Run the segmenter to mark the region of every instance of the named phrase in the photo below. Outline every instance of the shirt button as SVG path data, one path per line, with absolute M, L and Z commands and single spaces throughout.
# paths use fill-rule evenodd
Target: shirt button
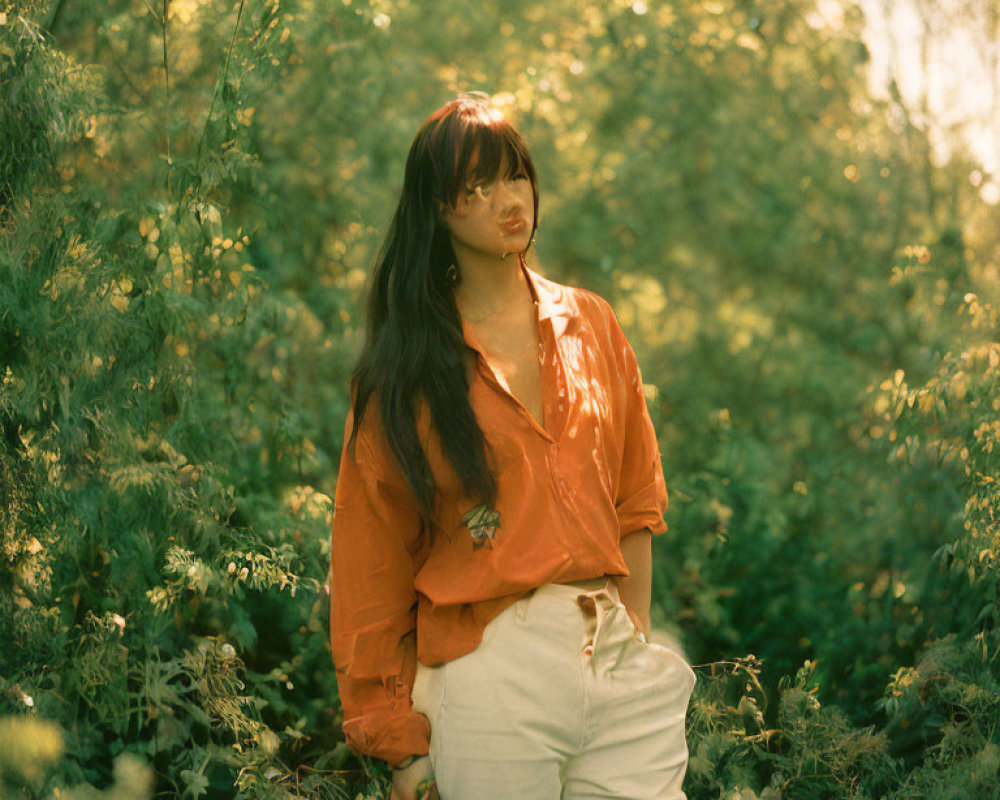
M 588 656 L 592 656 L 594 651 L 594 646 L 592 640 L 588 640 L 583 649 L 583 653 Z

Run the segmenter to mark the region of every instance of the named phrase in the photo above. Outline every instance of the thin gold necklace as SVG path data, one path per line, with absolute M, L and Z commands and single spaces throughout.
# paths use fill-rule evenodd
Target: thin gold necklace
M 462 315 L 471 323 L 477 325 L 503 310 L 513 305 L 515 301 L 504 305 L 477 319 L 473 319 L 467 315 Z

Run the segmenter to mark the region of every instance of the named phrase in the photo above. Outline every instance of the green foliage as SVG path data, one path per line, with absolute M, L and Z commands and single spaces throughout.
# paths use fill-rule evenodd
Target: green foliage
M 7 784 L 17 780 L 28 782 L 36 781 L 63 755 L 64 745 L 58 726 L 49 721 L 30 718 L 5 717 L 0 719 L 0 780 Z
M 23 716 L 0 717 L 0 789 L 5 797 L 18 790 L 37 786 L 64 754 L 64 738 L 58 726 L 49 721 Z M 129 753 L 122 753 L 115 758 L 113 772 L 113 783 L 102 791 L 88 785 L 80 785 L 58 791 L 56 796 L 76 800 L 144 800 L 150 797 L 152 786 L 152 773 L 142 760 Z
M 324 638 L 323 593 L 330 500 L 307 477 L 324 466 L 298 413 L 289 404 L 271 348 L 294 355 L 315 331 L 315 320 L 297 301 L 267 294 L 245 251 L 251 239 L 204 196 L 161 202 L 149 195 L 133 207 L 112 206 L 110 193 L 77 191 L 65 178 L 71 156 L 85 169 L 89 135 L 47 126 L 50 169 L 8 208 L 0 270 L 3 366 L 3 545 L 8 569 L 2 573 L 2 681 L 6 711 L 25 711 L 65 723 L 66 756 L 52 780 L 99 785 L 128 780 L 129 761 L 111 763 L 125 748 L 149 761 L 161 787 L 185 796 L 274 797 L 295 793 L 323 797 L 339 792 L 332 773 L 345 759 L 336 746 L 332 670 Z M 55 93 L 44 98 L 54 117 L 86 121 L 100 105 Z M 35 30 L 24 74 L 44 73 L 63 61 Z M 308 743 L 318 740 L 322 758 L 301 778 L 286 762 Z M 17 153 L 36 129 L 6 129 Z M 254 20 L 266 28 L 270 5 Z M 139 198 L 139 182 L 127 190 Z
M 946 637 L 929 647 L 915 667 L 902 667 L 894 676 L 881 703 L 889 720 L 887 727 L 898 749 L 913 766 L 903 787 L 893 796 L 902 799 L 931 797 L 952 798 L 974 797 L 993 798 L 998 796 L 997 776 L 1000 772 L 1000 751 L 997 740 L 1000 735 L 1000 687 L 995 662 L 1000 635 L 994 629 L 990 634 L 977 636 L 977 641 L 960 642 L 954 635 Z
M 1000 344 L 995 339 L 1000 318 L 994 305 L 969 292 L 958 307 L 966 321 L 961 352 L 946 354 L 935 372 L 922 385 L 910 386 L 900 372 L 887 390 L 889 411 L 896 425 L 892 458 L 911 470 L 936 470 L 949 474 L 965 500 L 955 518 L 959 534 L 936 551 L 937 560 L 964 584 L 965 608 L 961 626 L 931 643 L 914 667 L 902 667 L 895 673 L 880 704 L 888 718 L 887 730 L 893 735 L 898 749 L 914 766 L 899 798 L 1000 797 L 997 778 L 1000 773 L 1000 616 L 998 612 L 1000 567 L 995 556 L 1000 545 L 1000 523 L 997 485 L 1000 480 Z
M 818 699 L 812 663 L 808 662 L 796 672 L 795 680 L 782 679 L 775 717 L 776 728 L 767 727 L 767 697 L 760 682 L 761 661 L 751 656 L 731 662 L 716 662 L 700 677 L 689 715 L 691 748 L 687 794 L 693 798 L 727 797 L 772 800 L 779 798 L 880 798 L 897 782 L 899 771 L 895 759 L 889 754 L 886 734 L 853 728 L 843 713 L 834 707 L 823 707 Z
M 542 180 L 539 260 L 546 275 L 596 288 L 611 299 L 640 356 L 671 494 L 670 531 L 655 541 L 654 621 L 676 627 L 701 668 L 690 716 L 689 798 L 996 798 L 998 747 L 1000 363 L 996 214 L 976 195 L 963 157 L 935 167 L 927 139 L 899 106 L 868 97 L 858 14 L 849 7 L 839 32 L 811 23 L 811 0 L 765 3 L 454 3 L 429 15 L 427 3 L 289 0 L 11 3 L 0 18 L 0 706 L 0 779 L 5 793 L 36 797 L 336 798 L 387 794 L 386 765 L 347 751 L 326 639 L 327 540 L 350 368 L 359 340 L 359 293 L 398 191 L 408 141 L 427 113 L 460 89 L 492 90 L 531 142 Z

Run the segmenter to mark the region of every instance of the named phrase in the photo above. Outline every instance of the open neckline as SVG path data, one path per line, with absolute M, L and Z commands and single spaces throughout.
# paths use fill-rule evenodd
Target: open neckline
M 533 358 L 534 365 L 538 372 L 542 408 L 541 419 L 537 419 L 518 396 L 514 392 L 501 372 L 495 368 L 486 349 L 476 334 L 473 324 L 462 316 L 463 330 L 466 340 L 476 350 L 478 360 L 485 365 L 490 379 L 499 388 L 515 403 L 521 412 L 530 422 L 535 430 L 552 442 L 557 439 L 546 427 L 545 413 L 547 396 L 545 374 L 541 358 L 538 354 Z M 529 280 L 532 297 L 533 320 L 538 350 L 542 352 L 544 339 L 539 318 L 539 303 Z

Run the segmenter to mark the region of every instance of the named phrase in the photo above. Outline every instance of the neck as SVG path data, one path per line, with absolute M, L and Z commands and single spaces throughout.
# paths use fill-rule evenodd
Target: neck
M 457 266 L 461 273 L 461 281 L 454 291 L 456 303 L 460 313 L 471 321 L 494 315 L 509 307 L 516 305 L 519 299 L 530 296 L 530 291 L 519 263 L 518 253 L 512 252 L 506 257 L 478 252 L 461 252 L 456 248 Z

